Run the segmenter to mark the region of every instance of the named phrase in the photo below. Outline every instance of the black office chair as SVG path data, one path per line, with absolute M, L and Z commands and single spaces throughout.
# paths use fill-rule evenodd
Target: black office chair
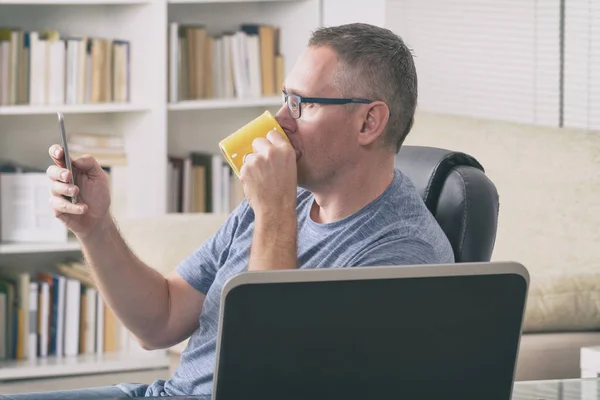
M 396 157 L 396 167 L 411 179 L 426 204 L 446 234 L 453 248 L 456 262 L 479 262 L 490 261 L 495 242 L 499 207 L 499 197 L 495 186 L 485 174 L 484 168 L 476 159 L 467 154 L 439 148 L 419 146 L 402 146 Z

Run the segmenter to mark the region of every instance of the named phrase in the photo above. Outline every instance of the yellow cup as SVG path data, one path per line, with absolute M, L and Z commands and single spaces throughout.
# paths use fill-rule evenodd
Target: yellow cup
M 248 154 L 254 151 L 252 145 L 253 140 L 260 137 L 266 138 L 268 132 L 274 130 L 279 132 L 289 141 L 287 136 L 272 114 L 267 110 L 262 114 L 219 142 L 219 147 L 227 161 L 239 178 L 241 168 L 243 164 L 244 157 Z

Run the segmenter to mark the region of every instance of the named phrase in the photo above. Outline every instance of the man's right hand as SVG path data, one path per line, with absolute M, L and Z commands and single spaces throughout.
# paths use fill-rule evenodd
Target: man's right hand
M 52 181 L 50 204 L 56 215 L 65 225 L 70 230 L 80 239 L 86 238 L 111 217 L 109 211 L 110 201 L 110 189 L 107 175 L 95 159 L 90 156 L 84 156 L 72 161 L 72 165 L 75 185 L 70 184 L 71 173 L 66 168 L 64 160 L 64 151 L 60 145 L 52 145 L 48 151 L 55 164 L 50 166 L 47 170 L 47 175 Z M 62 196 L 70 196 L 75 195 L 79 198 L 77 203 L 73 204 Z
M 167 278 L 147 265 L 132 252 L 122 238 L 109 212 L 110 196 L 108 176 L 92 156 L 84 156 L 72 161 L 75 185 L 70 185 L 70 174 L 64 164 L 62 146 L 54 145 L 49 148 L 50 155 L 56 165 L 49 166 L 47 173 L 52 182 L 50 203 L 56 215 L 81 241 L 83 253 L 97 287 L 103 298 L 122 322 L 138 339 L 144 348 L 150 349 L 165 348 L 178 343 L 191 335 L 198 325 L 205 295 L 195 289 L 174 270 Z M 78 195 L 78 204 L 73 204 L 62 196 Z M 76 188 L 72 194 L 67 191 L 70 187 Z

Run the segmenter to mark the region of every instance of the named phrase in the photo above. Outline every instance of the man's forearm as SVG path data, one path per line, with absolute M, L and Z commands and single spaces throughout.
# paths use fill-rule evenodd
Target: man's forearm
M 117 316 L 130 331 L 144 343 L 152 344 L 159 340 L 160 328 L 166 326 L 169 318 L 169 297 L 168 282 L 160 273 L 146 265 L 133 254 L 121 236 L 112 219 L 110 217 L 96 232 L 86 238 L 82 239 L 82 249 L 95 281 L 105 302 L 112 308 Z
M 281 210 L 276 213 L 265 215 L 256 215 L 249 265 L 247 270 L 262 270 L 293 269 L 297 267 L 297 220 L 295 209 L 290 210 Z

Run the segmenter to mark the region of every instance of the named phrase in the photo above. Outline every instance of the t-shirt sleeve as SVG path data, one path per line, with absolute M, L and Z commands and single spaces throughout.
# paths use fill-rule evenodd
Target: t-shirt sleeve
M 372 246 L 358 254 L 351 262 L 351 266 L 383 266 L 406 265 L 427 264 L 450 263 L 454 260 L 446 259 L 441 259 L 436 253 L 432 245 L 424 241 L 417 238 L 400 238 L 385 241 Z
M 247 203 L 244 201 L 226 220 L 224 224 L 211 236 L 207 239 L 192 253 L 177 266 L 176 270 L 179 275 L 193 287 L 201 293 L 206 294 L 211 286 L 220 267 L 226 262 L 231 244 L 234 238 L 241 219 L 248 207 Z

